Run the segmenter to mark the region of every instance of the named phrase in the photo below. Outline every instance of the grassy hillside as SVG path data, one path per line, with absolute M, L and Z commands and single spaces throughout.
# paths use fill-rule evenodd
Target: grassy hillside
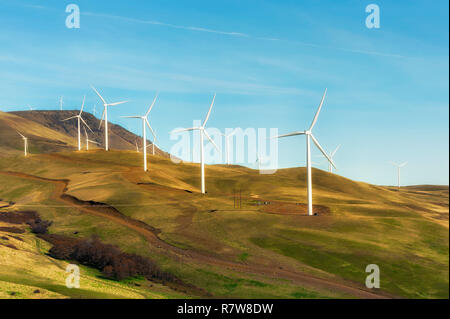
M 72 151 L 77 149 L 77 144 L 78 132 L 76 119 L 65 121 L 62 120 L 78 114 L 79 110 L 71 111 L 19 111 L 6 113 L 0 111 L 0 135 L 2 139 L 0 147 L 4 152 L 18 152 L 23 150 L 23 143 L 21 138 L 16 131 L 19 131 L 29 138 L 29 149 L 31 153 L 46 153 L 64 151 Z M 111 148 L 121 150 L 136 150 L 136 142 L 140 148 L 142 144 L 142 138 L 137 136 L 120 126 L 109 122 L 109 139 Z M 101 145 L 90 144 L 90 149 L 101 148 L 104 142 L 104 127 L 99 127 L 100 120 L 91 114 L 83 111 L 83 118 L 92 130 L 92 132 L 86 128 L 90 140 L 95 141 Z M 155 147 L 155 153 L 162 156 L 168 156 L 168 154 Z M 85 148 L 85 137 L 83 127 L 82 130 L 82 147 Z M 149 140 L 147 145 L 152 145 Z
M 305 168 L 283 169 L 272 175 L 261 175 L 256 171 L 244 167 L 219 165 L 207 166 L 207 196 L 199 193 L 199 164 L 174 164 L 165 157 L 149 156 L 149 173 L 142 173 L 140 154 L 130 151 L 95 151 L 34 155 L 26 159 L 19 155 L 0 158 L 0 199 L 16 202 L 12 209 L 34 208 L 46 219 L 52 220 L 51 233 L 83 237 L 97 233 L 103 241 L 117 245 L 126 251 L 152 257 L 163 269 L 171 272 L 183 280 L 218 297 L 318 298 L 325 297 L 373 297 L 448 298 L 449 247 L 448 226 L 448 187 L 421 187 L 397 189 L 356 182 L 317 169 L 313 169 L 314 204 L 319 216 L 306 217 Z M 381 271 L 381 290 L 370 291 L 364 287 L 366 264 L 378 264 Z M 53 180 L 68 180 L 66 193 L 74 197 L 62 201 L 55 189 L 58 182 Z M 233 190 L 241 190 L 242 209 L 234 209 Z M 119 212 L 102 210 L 87 201 L 107 204 Z M 21 175 L 10 175 L 7 171 L 25 173 Z
M 118 282 L 103 278 L 99 271 L 80 265 L 80 289 L 66 288 L 65 282 L 68 275 L 65 270 L 69 263 L 64 261 L 56 260 L 46 255 L 51 245 L 32 234 L 23 227 L 13 227 L 9 224 L 0 222 L 0 268 L 0 298 L 30 298 L 34 299 L 53 298 L 130 298 L 134 299 L 151 298 L 178 298 L 184 296 L 159 284 L 151 283 L 139 278 Z M 24 234 L 11 233 L 11 228 L 25 230 Z

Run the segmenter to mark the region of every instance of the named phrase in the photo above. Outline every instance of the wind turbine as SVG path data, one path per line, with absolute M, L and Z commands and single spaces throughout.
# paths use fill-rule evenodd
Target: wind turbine
M 105 124 L 105 150 L 107 151 L 109 150 L 108 137 L 108 115 L 107 110 L 108 112 L 108 106 L 113 106 L 125 103 L 129 102 L 128 101 L 124 101 L 111 103 L 107 103 L 105 100 L 96 89 L 92 86 L 91 87 L 99 97 L 102 100 L 104 108 L 102 116 L 99 127 L 100 129 L 103 120 L 104 118 Z
M 257 162 L 258 164 L 258 170 L 261 171 L 261 158 L 259 154 L 257 154 L 256 164 Z
M 188 131 L 193 131 L 198 130 L 200 133 L 200 147 L 201 157 L 200 155 L 201 161 L 201 191 L 204 195 L 205 193 L 205 174 L 204 153 L 204 145 L 203 141 L 205 135 L 218 151 L 219 151 L 218 147 L 217 146 L 206 131 L 205 126 L 210 116 L 211 111 L 215 100 L 216 95 L 215 93 L 210 107 L 206 117 L 203 123 L 200 127 L 186 128 L 187 129 L 176 130 L 172 133 Z
M 19 132 L 17 130 L 17 132 L 22 138 L 24 142 L 24 156 L 26 157 L 28 153 L 28 138 L 23 135 Z
M 30 110 L 30 111 L 34 111 L 33 110 L 32 106 L 28 104 L 29 105 L 27 105 Z
M 155 136 L 154 132 L 149 123 L 148 118 L 147 118 L 155 103 L 157 99 L 157 95 L 156 95 L 152 103 L 146 113 L 142 116 L 122 116 L 120 117 L 127 118 L 135 118 L 140 119 L 142 120 L 143 130 L 143 135 L 142 139 L 143 139 L 142 145 L 144 160 L 144 171 L 147 171 L 147 157 L 146 136 L 146 124 L 154 136 L 155 138 Z
M 60 106 L 60 111 L 62 111 L 63 105 L 63 96 L 60 96 L 59 102 Z
M 341 145 L 342 144 L 339 144 L 334 151 L 329 154 L 329 157 L 332 161 L 333 159 L 333 158 L 336 153 L 339 149 Z M 333 173 L 333 168 L 330 162 L 328 162 L 328 171 L 331 173 Z
M 152 154 L 154 157 L 155 153 L 155 146 L 158 147 L 156 143 L 157 137 L 156 139 L 156 134 L 157 133 L 153 132 L 154 139 L 151 145 L 147 145 L 146 147 L 152 146 Z
M 391 162 L 393 165 L 397 167 L 397 174 L 398 190 L 400 190 L 400 174 L 401 168 L 405 166 L 408 162 L 405 162 L 400 164 L 393 162 Z
M 72 119 L 77 118 L 78 128 L 78 151 L 81 151 L 81 125 L 80 121 L 82 121 L 91 132 L 93 132 L 91 129 L 81 116 L 81 114 L 82 114 L 85 102 L 85 96 L 84 96 L 82 104 L 81 109 L 78 115 L 73 116 L 63 120 L 61 121 L 66 121 Z
M 92 143 L 99 145 L 101 144 L 97 142 L 89 139 L 88 136 L 87 132 L 85 128 L 86 127 L 83 127 L 85 135 L 86 140 L 85 144 L 86 142 L 86 150 L 89 150 L 89 142 Z
M 136 152 L 139 152 L 139 148 L 137 142 L 137 140 L 135 140 L 136 150 Z
M 312 194 L 312 180 L 311 163 L 312 165 L 311 158 L 311 139 L 317 147 L 327 159 L 331 164 L 332 166 L 336 168 L 335 164 L 332 160 L 320 145 L 318 141 L 312 133 L 312 129 L 313 129 L 316 123 L 324 101 L 327 92 L 326 88 L 322 98 L 313 120 L 310 126 L 307 130 L 303 131 L 298 131 L 283 135 L 278 136 L 273 138 L 280 138 L 301 135 L 306 135 L 306 139 L 307 155 L 306 159 L 307 161 L 307 186 L 308 208 L 308 215 L 313 215 Z
M 230 165 L 230 161 L 229 144 L 229 138 L 233 136 L 236 133 L 236 129 L 227 135 L 225 133 L 221 133 L 222 136 L 224 136 L 226 145 L 226 157 L 227 165 Z

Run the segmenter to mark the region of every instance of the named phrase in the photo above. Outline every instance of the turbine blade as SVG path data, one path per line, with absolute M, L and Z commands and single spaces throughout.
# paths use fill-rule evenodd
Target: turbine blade
M 205 126 L 210 116 L 211 111 L 214 104 L 215 99 L 216 95 L 215 93 L 210 107 L 204 122 L 203 123 L 202 127 L 206 127 Z
M 170 132 L 171 133 L 177 133 L 189 131 L 198 130 L 201 128 L 186 128 L 184 129 L 177 129 Z
M 130 101 L 122 101 L 120 102 L 116 102 L 108 104 L 106 105 L 109 106 L 113 106 L 126 103 Z
M 91 87 L 103 102 L 103 104 L 107 104 L 105 100 L 95 88 L 95 86 L 94 88 L 91 84 Z
M 88 127 L 88 128 L 93 134 L 93 131 L 92 130 L 82 117 L 80 116 L 81 121 L 83 122 L 86 127 Z
M 294 132 L 287 134 L 277 136 L 269 138 L 271 139 L 280 138 L 294 136 L 300 135 L 304 135 L 306 133 L 303 131 L 297 131 L 299 132 Z
M 399 167 L 405 167 L 403 166 L 407 165 L 408 162 L 405 162 L 401 164 L 400 163 Z
M 310 131 L 312 130 L 316 123 L 324 101 L 327 91 L 327 89 L 325 89 L 325 91 L 322 97 L 322 99 L 318 108 L 316 112 L 315 116 L 309 129 Z
M 119 116 L 122 118 L 139 118 L 139 119 L 143 117 L 139 116 Z
M 16 131 L 21 137 L 25 139 L 25 136 L 23 135 L 18 131 Z
M 209 140 L 214 146 L 219 153 L 221 153 L 220 149 L 219 149 L 215 143 L 209 135 L 205 129 L 202 129 L 202 131 Z
M 152 134 L 154 138 L 155 139 L 156 139 L 156 135 L 154 131 L 150 125 L 146 117 L 145 120 L 145 121 Z
M 103 119 L 105 115 L 106 107 L 105 105 L 104 108 L 101 119 L 99 125 L 99 130 L 102 125 Z
M 82 114 L 85 102 L 85 100 L 86 96 L 84 96 L 81 109 L 79 115 L 81 115 Z
M 335 150 L 331 153 L 331 157 L 333 157 L 339 149 L 341 145 L 340 143 Z
M 233 136 L 235 133 L 236 135 L 237 129 L 234 129 L 228 136 L 229 137 Z
M 158 95 L 157 93 L 153 101 L 145 115 L 146 118 L 152 109 L 157 99 Z
M 66 119 L 60 120 L 62 121 L 66 121 L 71 119 L 76 118 L 79 116 L 77 115 L 70 117 Z
M 313 141 L 322 153 L 333 166 L 335 169 L 336 167 L 333 161 L 324 150 L 320 145 L 316 138 L 311 134 L 310 135 Z
M 93 143 L 99 145 L 101 144 L 95 141 L 89 140 L 88 138 L 88 142 Z

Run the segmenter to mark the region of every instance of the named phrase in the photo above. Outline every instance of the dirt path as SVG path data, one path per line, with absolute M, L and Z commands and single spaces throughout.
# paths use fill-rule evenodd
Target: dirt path
M 165 242 L 158 237 L 160 231 L 141 221 L 136 220 L 122 214 L 115 208 L 105 204 L 91 201 L 82 201 L 73 196 L 65 194 L 69 180 L 64 180 L 50 179 L 18 172 L 10 172 L 0 171 L 0 174 L 12 176 L 32 180 L 42 181 L 51 183 L 55 185 L 51 198 L 86 213 L 102 217 L 133 230 L 140 234 L 148 241 L 152 248 L 156 249 L 160 252 L 182 262 L 192 262 L 200 264 L 206 264 L 223 267 L 235 271 L 260 275 L 271 278 L 278 278 L 289 279 L 295 284 L 316 290 L 336 292 L 359 298 L 369 299 L 390 298 L 394 297 L 386 293 L 378 291 L 376 293 L 367 290 L 361 285 L 352 282 L 336 281 L 328 279 L 323 279 L 306 273 L 295 271 L 289 271 L 260 264 L 247 264 L 239 263 L 201 254 L 197 252 L 183 249 L 173 246 Z

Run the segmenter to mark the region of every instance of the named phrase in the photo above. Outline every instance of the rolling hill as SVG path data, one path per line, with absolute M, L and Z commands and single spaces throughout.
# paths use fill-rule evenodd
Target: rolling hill
M 0 112 L 0 135 L 3 140 L 1 146 L 5 152 L 23 149 L 23 144 L 19 135 L 14 131 L 19 131 L 27 136 L 29 140 L 30 153 L 46 153 L 64 151 L 76 150 L 77 146 L 77 124 L 76 120 L 66 121 L 62 120 L 78 114 L 78 110 L 68 111 L 34 111 Z M 110 147 L 114 149 L 123 150 L 136 150 L 136 142 L 140 148 L 142 144 L 142 138 L 115 124 L 109 122 L 109 131 Z M 83 112 L 83 118 L 94 132 L 87 131 L 90 139 L 100 144 L 99 148 L 104 142 L 103 127 L 99 128 L 99 119 L 87 112 Z M 168 154 L 155 147 L 155 153 L 162 156 L 168 156 Z M 85 141 L 83 129 L 82 130 L 82 147 L 84 147 Z M 95 148 L 95 144 L 91 144 L 89 148 Z M 152 141 L 148 141 L 147 145 L 151 145 Z
M 25 159 L 20 152 L 21 139 L 13 143 L 2 137 L 0 148 L 7 151 L 0 158 L 0 202 L 4 203 L 3 213 L 35 209 L 43 219 L 53 221 L 49 229 L 50 234 L 82 239 L 95 234 L 104 242 L 115 245 L 125 252 L 138 254 L 153 260 L 165 271 L 174 275 L 191 288 L 181 293 L 166 285 L 140 279 L 139 286 L 133 286 L 133 280 L 121 282 L 105 280 L 96 270 L 83 266 L 86 274 L 86 291 L 77 295 L 64 289 L 60 274 L 42 279 L 39 269 L 49 263 L 65 263 L 45 255 L 50 244 L 43 242 L 45 249 L 36 251 L 36 236 L 23 224 L 22 245 L 0 228 L 0 236 L 10 238 L 0 244 L 0 291 L 23 291 L 23 297 L 35 297 L 25 283 L 32 280 L 32 287 L 44 291 L 41 297 L 135 297 L 135 293 L 150 298 L 181 296 L 239 298 L 449 298 L 449 190 L 447 186 L 418 186 L 395 189 L 355 181 L 313 168 L 314 208 L 319 216 L 306 217 L 306 169 L 301 167 L 279 170 L 273 175 L 260 175 L 258 171 L 235 165 L 208 165 L 206 169 L 207 195 L 200 194 L 199 163 L 174 163 L 164 155 L 148 156 L 149 172 L 142 174 L 141 155 L 133 151 L 132 136 L 128 137 L 117 128 L 117 142 L 128 141 L 129 148 L 107 152 L 100 149 L 74 152 L 73 127 L 52 127 L 52 121 L 59 122 L 43 112 L 34 121 L 30 111 L 23 118 L 29 122 L 28 133 L 35 137 L 36 151 Z M 367 264 L 378 264 L 381 272 L 381 289 L 369 289 L 364 286 Z M 0 113 L 0 134 L 19 127 L 18 114 Z M 102 288 L 95 290 L 90 281 L 100 281 Z M 236 194 L 240 194 L 242 205 L 236 209 Z M 17 249 L 6 247 L 12 242 Z M 39 148 L 47 150 L 39 154 Z M 13 253 L 15 262 L 10 262 Z

